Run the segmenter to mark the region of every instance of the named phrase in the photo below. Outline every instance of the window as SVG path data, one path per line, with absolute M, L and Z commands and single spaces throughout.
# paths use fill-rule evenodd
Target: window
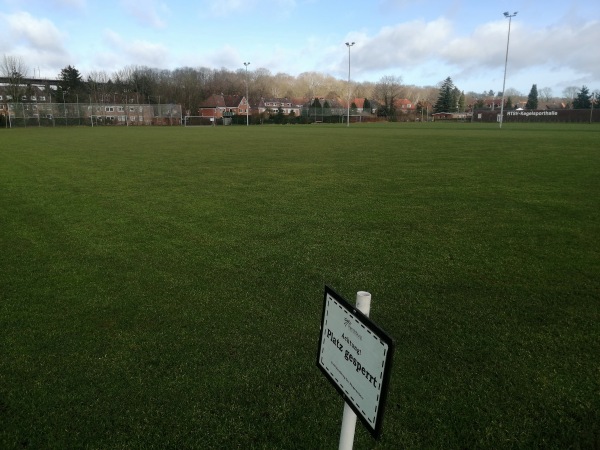
M 124 112 L 124 107 L 122 106 L 118 106 L 117 109 L 118 112 Z
M 44 96 L 40 96 L 39 99 L 39 101 L 45 102 L 46 101 L 46 97 Z
M 105 108 L 105 112 L 113 112 L 114 110 L 114 109 L 111 105 L 110 107 L 108 106 L 106 107 Z

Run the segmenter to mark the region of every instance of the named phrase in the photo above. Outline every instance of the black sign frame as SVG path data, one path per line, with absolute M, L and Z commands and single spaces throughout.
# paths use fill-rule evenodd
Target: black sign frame
M 395 353 L 395 342 L 387 333 L 378 326 L 368 317 L 355 307 L 329 286 L 325 285 L 323 300 L 323 309 L 320 328 L 320 334 L 316 365 L 321 371 L 359 418 L 375 439 L 379 439 L 381 435 L 383 420 L 389 385 L 394 351 Z M 358 321 L 374 335 L 388 346 L 388 351 L 385 357 L 382 380 L 375 425 L 371 425 L 360 409 L 346 393 L 340 385 L 335 380 L 321 361 L 321 354 L 326 337 L 324 335 L 325 326 L 327 303 L 328 296 L 332 298 L 350 315 Z

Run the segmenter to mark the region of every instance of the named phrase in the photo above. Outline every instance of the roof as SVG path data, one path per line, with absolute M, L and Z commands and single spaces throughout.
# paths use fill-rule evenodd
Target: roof
M 277 106 L 292 107 L 302 107 L 302 100 L 295 98 L 267 98 L 261 97 L 259 104 L 260 107 L 265 107 L 267 103 L 272 104 L 276 104 Z
M 360 109 L 364 108 L 364 106 L 365 98 L 355 98 L 353 101 L 353 102 L 356 106 L 356 107 Z
M 397 108 L 408 109 L 415 109 L 416 106 L 414 105 L 412 101 L 409 100 L 404 98 L 405 99 L 396 99 L 394 100 L 394 104 Z
M 246 97 L 238 95 L 213 94 L 208 98 L 201 103 L 200 108 L 214 108 L 218 107 L 222 108 L 235 107 L 239 107 L 242 101 Z

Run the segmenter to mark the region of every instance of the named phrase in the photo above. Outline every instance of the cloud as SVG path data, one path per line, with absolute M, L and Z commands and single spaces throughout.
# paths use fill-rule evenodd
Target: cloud
M 70 55 L 64 44 L 65 36 L 49 19 L 39 19 L 26 12 L 17 12 L 12 14 L 0 14 L 0 22 L 4 24 L 5 32 L 4 37 L 0 42 L 0 52 L 8 55 L 17 56 L 23 59 L 24 63 L 33 70 L 43 70 L 45 76 L 56 76 L 56 67 L 63 67 L 70 63 Z
M 509 65 L 513 74 L 526 71 L 566 72 L 572 73 L 591 81 L 600 77 L 600 61 L 590 51 L 600 40 L 600 21 L 595 20 L 585 24 L 565 22 L 547 27 L 534 29 L 518 22 L 512 24 L 509 47 Z M 508 29 L 506 21 L 496 21 L 477 28 L 470 36 L 453 39 L 441 48 L 439 56 L 443 62 L 460 69 L 463 75 L 473 71 L 481 72 L 500 69 L 505 63 Z
M 514 47 L 511 40 L 511 56 L 518 65 L 544 65 L 552 67 L 566 67 L 581 72 L 587 72 L 595 74 L 596 78 L 600 78 L 600 62 L 594 50 L 600 40 L 600 21 L 595 20 L 584 25 L 567 25 L 555 26 L 531 32 L 517 34 L 517 38 Z
M 26 46 L 30 46 L 38 50 L 56 52 L 64 52 L 63 41 L 65 37 L 53 23 L 47 19 L 38 19 L 26 12 L 18 12 L 13 14 L 8 15 L 0 13 L 0 20 L 8 30 L 6 31 L 5 36 L 8 40 L 14 44 L 22 43 Z
M 440 60 L 440 51 L 453 34 L 452 23 L 445 19 L 438 19 L 430 22 L 419 20 L 383 27 L 375 35 L 371 36 L 364 32 L 348 35 L 344 41 L 352 41 L 357 42 L 351 50 L 352 73 L 356 75 L 380 72 L 393 69 L 406 68 L 429 62 L 433 59 Z M 326 51 L 322 62 L 331 72 L 342 74 L 347 72 L 347 53 L 342 53 L 342 47 L 337 46 Z M 337 62 L 332 64 L 331 60 Z
M 460 35 L 460 26 L 445 17 L 428 21 L 418 20 L 382 27 L 374 33 L 358 32 L 347 35 L 344 40 L 357 42 L 351 50 L 352 78 L 360 78 L 370 74 L 371 78 L 392 72 L 415 84 L 424 84 L 420 76 L 437 76 L 440 80 L 448 76 L 464 79 L 488 78 L 492 82 L 502 75 L 505 57 L 508 27 L 507 20 L 501 19 L 482 24 L 467 35 Z M 532 76 L 535 84 L 535 72 L 553 72 L 570 75 L 575 74 L 578 80 L 587 80 L 588 84 L 600 78 L 600 59 L 596 58 L 593 50 L 600 41 L 600 20 L 578 21 L 564 20 L 550 26 L 539 28 L 520 22 L 512 21 L 509 55 L 509 64 L 513 75 L 522 72 Z M 340 44 L 322 50 L 323 55 L 319 66 L 338 76 L 346 76 L 348 67 L 348 52 Z M 438 68 L 439 75 L 431 74 L 434 67 Z M 399 7 L 404 4 L 402 0 L 396 0 Z M 410 73 L 411 80 L 405 78 Z
M 216 68 L 224 67 L 225 68 L 229 68 L 240 67 L 242 59 L 238 51 L 233 47 L 229 45 L 225 45 L 224 47 L 220 48 L 208 53 L 204 56 L 204 60 L 209 64 L 206 65 Z
M 269 3 L 262 0 L 211 0 L 207 8 L 210 16 L 223 17 L 227 17 L 235 15 L 239 16 L 248 14 L 250 12 L 257 12 L 263 11 L 266 17 L 288 17 L 296 7 L 296 0 L 271 0 Z
M 152 43 L 147 41 L 139 40 L 130 41 L 122 38 L 119 34 L 112 30 L 104 30 L 104 39 L 110 51 L 102 53 L 102 58 L 107 66 L 146 65 L 152 67 L 164 67 L 169 57 L 169 50 L 165 45 Z
M 166 4 L 164 3 L 153 0 L 137 1 L 139 0 L 121 0 L 121 5 L 138 23 L 161 29 L 166 27 L 166 23 L 163 18 L 170 12 Z

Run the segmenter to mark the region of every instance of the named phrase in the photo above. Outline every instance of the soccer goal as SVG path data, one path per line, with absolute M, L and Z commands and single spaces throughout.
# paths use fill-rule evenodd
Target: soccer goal
M 195 116 L 184 116 L 184 127 L 210 126 L 214 126 L 216 124 L 215 119 L 211 117 Z
M 90 115 L 90 122 L 92 127 L 100 125 L 99 124 L 99 119 L 102 120 L 101 117 L 103 116 L 95 115 Z

